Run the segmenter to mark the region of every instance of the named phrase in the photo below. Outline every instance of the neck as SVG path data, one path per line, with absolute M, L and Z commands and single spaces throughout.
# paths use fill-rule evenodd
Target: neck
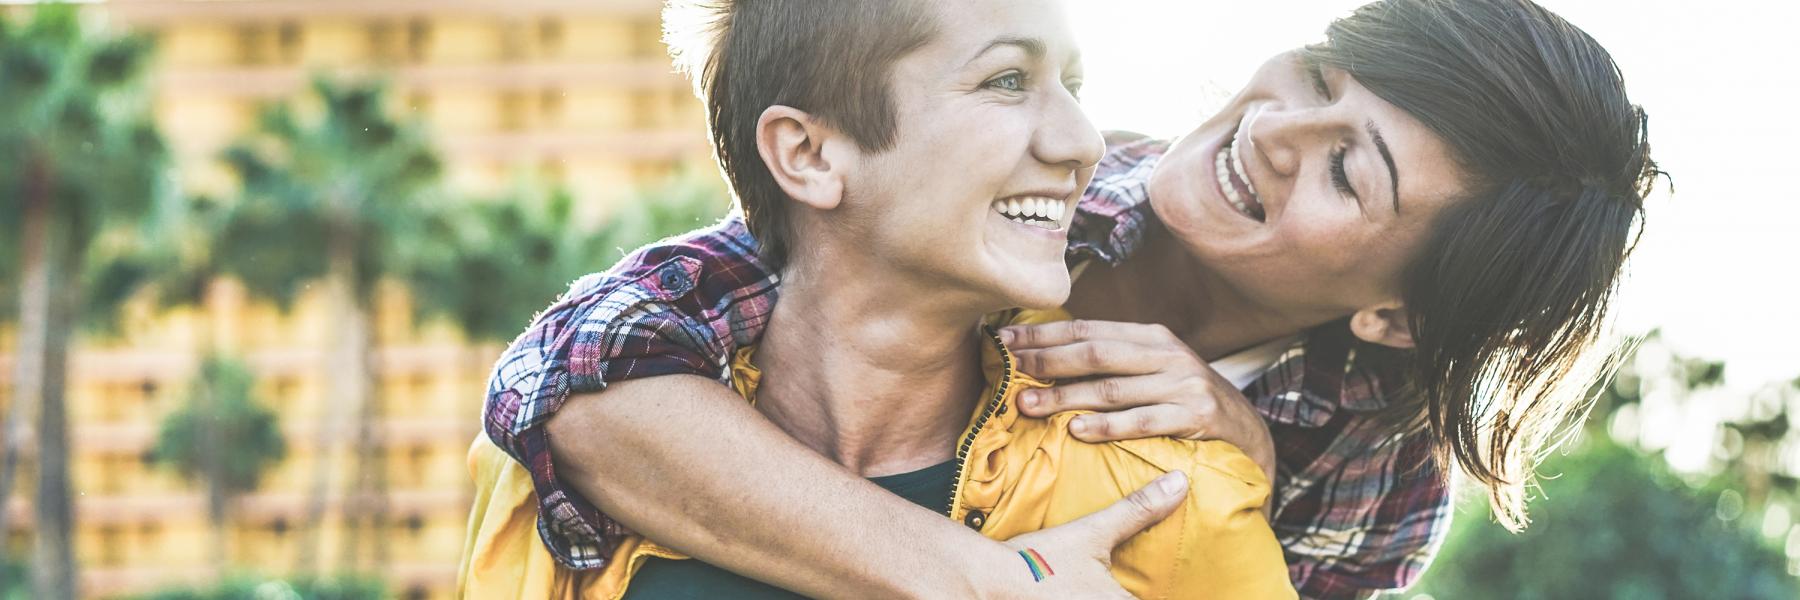
M 1163 228 L 1154 224 L 1146 234 L 1144 245 L 1133 257 L 1117 267 L 1093 266 L 1074 284 L 1069 311 L 1079 318 L 1162 324 L 1170 329 L 1204 360 L 1213 361 L 1267 341 L 1296 334 L 1325 321 L 1311 322 L 1281 313 L 1240 294 L 1199 262 Z
M 940 287 L 887 275 L 880 260 L 850 252 L 812 251 L 783 269 L 782 294 L 754 358 L 763 375 L 757 393 L 757 408 L 795 439 L 865 477 L 914 471 L 949 459 L 983 388 L 977 324 L 982 312 L 965 299 L 947 298 Z

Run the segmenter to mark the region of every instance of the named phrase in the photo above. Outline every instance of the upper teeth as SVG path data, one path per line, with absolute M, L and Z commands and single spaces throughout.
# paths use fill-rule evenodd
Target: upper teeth
M 1017 197 L 997 201 L 992 205 L 996 211 L 1012 220 L 1039 225 L 1052 229 L 1059 227 L 1066 209 L 1066 201 L 1062 199 L 1043 197 Z
M 1215 172 L 1219 185 L 1232 205 L 1247 216 L 1254 216 L 1247 202 L 1255 199 L 1256 191 L 1254 184 L 1247 175 L 1245 166 L 1236 144 L 1232 143 L 1218 153 L 1215 158 Z M 1243 198 L 1230 178 L 1234 172 L 1239 180 L 1243 182 L 1252 196 L 1250 199 Z

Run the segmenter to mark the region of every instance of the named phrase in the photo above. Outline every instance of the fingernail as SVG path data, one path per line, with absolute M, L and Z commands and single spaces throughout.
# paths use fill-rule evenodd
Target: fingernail
M 1082 418 L 1078 418 L 1071 421 L 1070 428 L 1071 432 L 1077 434 L 1085 433 L 1088 428 L 1087 420 Z
M 1036 392 L 1030 391 L 1026 391 L 1021 396 L 1020 403 L 1023 408 L 1030 409 L 1035 409 L 1040 401 Z
M 1173 496 L 1182 493 L 1188 486 L 1187 478 L 1184 472 L 1178 470 L 1169 473 L 1161 477 L 1158 481 L 1158 487 L 1164 493 Z

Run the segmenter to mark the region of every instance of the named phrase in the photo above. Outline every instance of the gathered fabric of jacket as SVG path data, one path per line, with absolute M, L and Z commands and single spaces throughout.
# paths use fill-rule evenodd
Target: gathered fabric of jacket
M 999 541 L 1069 522 L 1112 504 L 1167 472 L 1179 470 L 1188 474 L 1191 489 L 1178 511 L 1115 548 L 1111 572 L 1126 590 L 1143 599 L 1279 599 L 1296 597 L 1280 547 L 1261 510 L 1272 489 L 1261 469 L 1239 449 L 1225 442 L 1157 438 L 1090 444 L 1069 435 L 1068 422 L 1083 411 L 1071 411 L 1043 419 L 1020 416 L 1015 405 L 1021 391 L 1053 385 L 1020 372 L 992 326 L 1067 320 L 1065 312 L 1020 310 L 990 318 L 982 357 L 987 386 L 956 449 L 958 470 L 949 517 Z M 468 459 L 477 488 L 459 572 L 459 594 L 466 598 L 571 598 L 613 600 L 623 597 L 634 575 L 647 558 L 687 559 L 684 555 L 640 536 L 629 536 L 602 570 L 581 572 L 557 565 L 541 541 L 532 480 L 526 469 L 482 435 L 473 442 Z M 752 403 L 761 373 L 752 363 L 753 347 L 736 354 L 730 378 L 737 392 Z

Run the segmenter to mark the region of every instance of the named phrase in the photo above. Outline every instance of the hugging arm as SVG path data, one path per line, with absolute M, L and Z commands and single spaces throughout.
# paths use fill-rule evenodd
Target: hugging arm
M 754 410 L 718 378 L 737 346 L 757 337 L 776 295 L 774 274 L 754 258 L 754 243 L 740 219 L 735 219 L 636 251 L 606 273 L 583 277 L 510 345 L 495 368 L 484 409 L 485 435 L 528 471 L 536 507 L 537 537 L 561 566 L 592 571 L 606 566 L 630 527 L 671 548 L 742 574 L 819 597 L 1126 597 L 1106 569 L 1113 546 L 1179 507 L 1184 492 L 1158 493 L 1154 485 L 1080 521 L 996 543 L 944 517 L 901 500 L 799 445 Z M 1035 583 L 1013 547 L 1025 544 L 1047 556 L 1058 575 Z
M 906 597 L 910 598 L 1127 597 L 1105 568 L 1113 546 L 1177 508 L 1181 497 L 1142 492 L 1078 522 L 1013 539 L 1013 546 L 991 540 L 943 516 L 912 504 L 852 474 L 789 438 L 728 388 L 704 377 L 665 376 L 615 383 L 601 393 L 572 396 L 548 424 L 548 438 L 561 480 L 606 512 L 647 537 L 715 565 L 813 597 L 836 598 Z M 1014 546 L 1028 545 L 1047 556 L 1060 575 L 1035 584 Z

